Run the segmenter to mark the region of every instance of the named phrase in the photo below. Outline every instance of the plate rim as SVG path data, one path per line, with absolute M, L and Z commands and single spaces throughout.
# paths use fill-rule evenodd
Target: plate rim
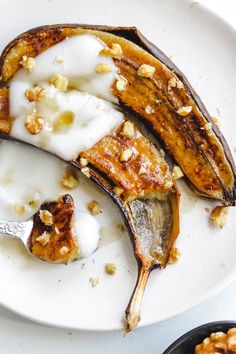
M 160 323 L 169 319 L 173 318 L 190 310 L 208 301 L 219 294 L 222 290 L 228 287 L 236 278 L 236 267 L 228 273 L 228 275 L 220 283 L 216 285 L 206 292 L 202 296 L 172 312 L 167 314 L 156 320 L 154 318 L 144 319 L 141 313 L 141 321 L 137 327 L 140 328 L 146 326 Z M 5 303 L 0 297 L 0 305 L 9 311 L 24 319 L 46 326 L 55 328 L 73 330 L 96 332 L 104 332 L 119 331 L 123 329 L 121 326 L 115 326 L 111 327 L 103 326 L 99 325 L 99 327 L 93 326 L 68 326 L 65 324 L 59 323 L 49 319 L 48 320 L 40 319 L 34 316 L 24 312 L 22 312 L 13 306 Z M 208 16 L 212 17 L 220 21 L 222 25 L 236 37 L 236 28 L 229 22 L 219 14 L 215 12 L 213 8 L 210 8 L 206 5 L 202 3 L 197 3 L 196 6 L 203 12 Z M 190 0 L 181 0 L 187 6 L 191 6 Z

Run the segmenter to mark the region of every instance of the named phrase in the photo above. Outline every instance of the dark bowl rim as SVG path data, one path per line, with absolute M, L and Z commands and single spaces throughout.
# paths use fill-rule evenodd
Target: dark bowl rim
M 225 325 L 229 325 L 236 326 L 236 321 L 226 320 L 224 321 L 215 321 L 200 325 L 201 326 L 196 327 L 189 331 L 184 334 L 174 341 L 163 353 L 164 354 L 169 354 L 170 351 L 175 348 L 175 346 L 190 336 L 191 336 L 200 330 L 207 327 L 213 327 L 221 325 L 223 326 Z M 214 329 L 213 330 L 214 332 Z

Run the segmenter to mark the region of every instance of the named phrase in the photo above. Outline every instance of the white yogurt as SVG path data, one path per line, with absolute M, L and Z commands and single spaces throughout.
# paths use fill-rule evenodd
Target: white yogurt
M 110 91 L 110 89 L 115 78 L 117 69 L 111 57 L 99 56 L 99 53 L 105 46 L 102 41 L 95 37 L 95 36 L 83 34 L 84 35 L 77 35 L 64 40 L 46 50 L 34 58 L 36 64 L 32 72 L 30 73 L 22 68 L 14 76 L 12 83 L 17 81 L 24 82 L 31 86 L 43 82 L 47 82 L 50 77 L 55 74 L 60 74 L 67 77 L 72 85 L 78 90 L 87 92 L 95 96 L 103 98 L 112 101 L 116 100 Z M 105 63 L 112 67 L 113 71 L 105 74 L 96 74 L 96 66 L 100 63 Z M 58 58 L 63 59 L 62 63 L 57 62 Z
M 20 92 L 17 91 L 15 86 L 13 91 L 14 97 L 19 97 L 15 100 L 16 106 L 11 111 L 12 117 L 17 117 L 14 121 L 11 133 L 12 136 L 27 142 L 33 145 L 42 147 L 46 150 L 57 155 L 65 160 L 70 161 L 78 157 L 79 152 L 91 148 L 97 142 L 112 131 L 115 127 L 121 123 L 123 118 L 123 114 L 117 111 L 107 102 L 89 94 L 73 90 L 68 92 L 55 92 L 52 98 L 45 99 L 36 104 L 36 113 L 45 118 L 52 124 L 45 126 L 44 130 L 38 134 L 34 135 L 29 134 L 24 124 L 26 115 L 32 113 L 32 109 L 29 107 L 28 102 L 24 105 L 19 102 Z M 63 112 L 72 112 L 74 116 L 74 121 L 67 130 L 54 132 L 51 125 L 57 120 Z
M 84 207 L 83 202 L 78 197 L 80 190 L 80 185 L 74 190 L 69 191 L 64 189 L 60 184 L 63 172 L 67 164 L 47 154 L 23 145 L 6 141 L 1 141 L 0 146 L 0 220 L 12 220 L 23 221 L 31 217 L 38 209 L 43 202 L 48 199 L 55 199 L 55 197 L 69 192 L 73 197 L 75 205 L 74 231 L 79 243 L 79 253 L 80 257 L 87 257 L 97 249 L 100 237 L 99 231 L 100 226 L 93 216 L 83 211 Z M 26 207 L 25 213 L 21 215 L 17 212 L 15 207 L 22 205 Z M 35 199 L 37 204 L 33 207 L 27 203 Z
M 111 104 L 103 99 L 114 101 L 114 97 L 110 94 L 110 90 L 116 76 L 116 67 L 112 58 L 99 56 L 99 52 L 104 48 L 104 44 L 96 38 L 90 35 L 78 35 L 61 42 L 41 53 L 35 59 L 36 65 L 31 73 L 21 67 L 12 80 L 9 87 L 10 103 L 10 116 L 14 118 L 11 132 L 12 136 L 43 148 L 66 160 L 76 159 L 80 152 L 91 147 L 103 137 L 109 133 L 123 121 L 123 114 L 113 108 Z M 25 127 L 26 116 L 33 113 L 45 118 L 47 122 L 42 131 L 36 135 L 31 135 Z M 67 77 L 73 89 L 66 92 L 60 92 L 48 83 L 50 78 L 53 74 L 60 74 Z M 41 102 L 28 102 L 24 91 L 38 84 L 46 89 L 46 96 Z M 72 112 L 74 119 L 73 123 L 65 131 L 55 131 L 54 124 L 64 112 Z M 101 74 L 96 73 L 96 67 L 97 63 L 105 63 L 112 67 L 112 72 Z M 58 63 L 58 57 L 62 62 Z
M 79 245 L 79 253 L 80 257 L 87 257 L 96 251 L 100 238 L 99 229 L 100 231 L 100 226 L 96 220 L 89 214 L 81 211 L 75 213 L 74 232 L 77 237 Z M 93 235 L 93 237 L 90 236 Z

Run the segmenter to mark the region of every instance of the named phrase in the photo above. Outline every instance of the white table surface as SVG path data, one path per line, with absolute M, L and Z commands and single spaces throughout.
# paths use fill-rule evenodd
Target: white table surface
M 64 354 L 70 351 L 70 354 L 78 353 L 93 354 L 91 353 L 106 354 L 110 353 L 115 354 L 137 353 L 161 354 L 174 340 L 187 331 L 201 324 L 216 320 L 236 320 L 236 279 L 231 285 L 211 300 L 183 314 L 162 323 L 138 329 L 124 338 L 121 332 L 101 332 L 101 333 L 81 331 L 73 331 L 48 327 L 25 320 L 5 309 L 0 307 L 0 354 L 51 354 L 55 353 L 60 354 Z M 199 2 L 204 4 L 216 12 L 233 26 L 236 28 L 236 0 L 203 0 L 199 1 L 193 1 L 193 6 L 197 6 Z

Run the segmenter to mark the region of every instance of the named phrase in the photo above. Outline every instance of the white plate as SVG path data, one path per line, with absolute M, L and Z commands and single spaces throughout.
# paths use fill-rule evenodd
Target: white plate
M 234 77 L 236 70 L 235 54 L 236 50 L 236 34 L 226 23 L 194 2 L 170 0 L 151 1 L 121 0 L 113 2 L 109 0 L 92 1 L 84 0 L 48 0 L 34 1 L 30 0 L 14 1 L 6 0 L 1 2 L 0 22 L 1 26 L 1 43 L 2 47 L 16 35 L 29 28 L 44 24 L 69 22 L 120 25 L 135 25 L 152 41 L 169 55 L 173 56 L 173 60 L 184 72 L 207 106 L 211 114 L 220 118 L 222 130 L 235 154 L 235 105 L 236 89 Z M 69 266 L 53 266 L 36 262 L 27 257 L 17 242 L 0 243 L 0 275 L 1 283 L 0 300 L 1 304 L 30 319 L 52 325 L 77 329 L 106 330 L 121 329 L 124 312 L 136 279 L 136 265 L 128 237 L 122 237 L 101 248 L 96 254 L 85 261 L 86 267 L 81 270 L 81 262 L 74 263 Z M 196 199 L 185 185 L 181 183 L 182 192 L 181 209 L 181 233 L 177 242 L 183 256 L 178 263 L 161 272 L 154 271 L 150 278 L 143 302 L 141 326 L 163 320 L 180 313 L 208 298 L 221 289 L 232 280 L 236 273 L 235 247 L 236 243 L 235 224 L 235 210 L 231 209 L 228 225 L 220 232 L 208 224 L 208 215 L 204 208 L 212 206 L 210 202 Z M 117 263 L 118 273 L 113 277 L 104 274 L 104 265 L 107 261 Z M 93 289 L 88 279 L 92 276 L 100 276 L 101 284 Z M 107 224 L 111 215 L 109 203 L 104 212 Z

